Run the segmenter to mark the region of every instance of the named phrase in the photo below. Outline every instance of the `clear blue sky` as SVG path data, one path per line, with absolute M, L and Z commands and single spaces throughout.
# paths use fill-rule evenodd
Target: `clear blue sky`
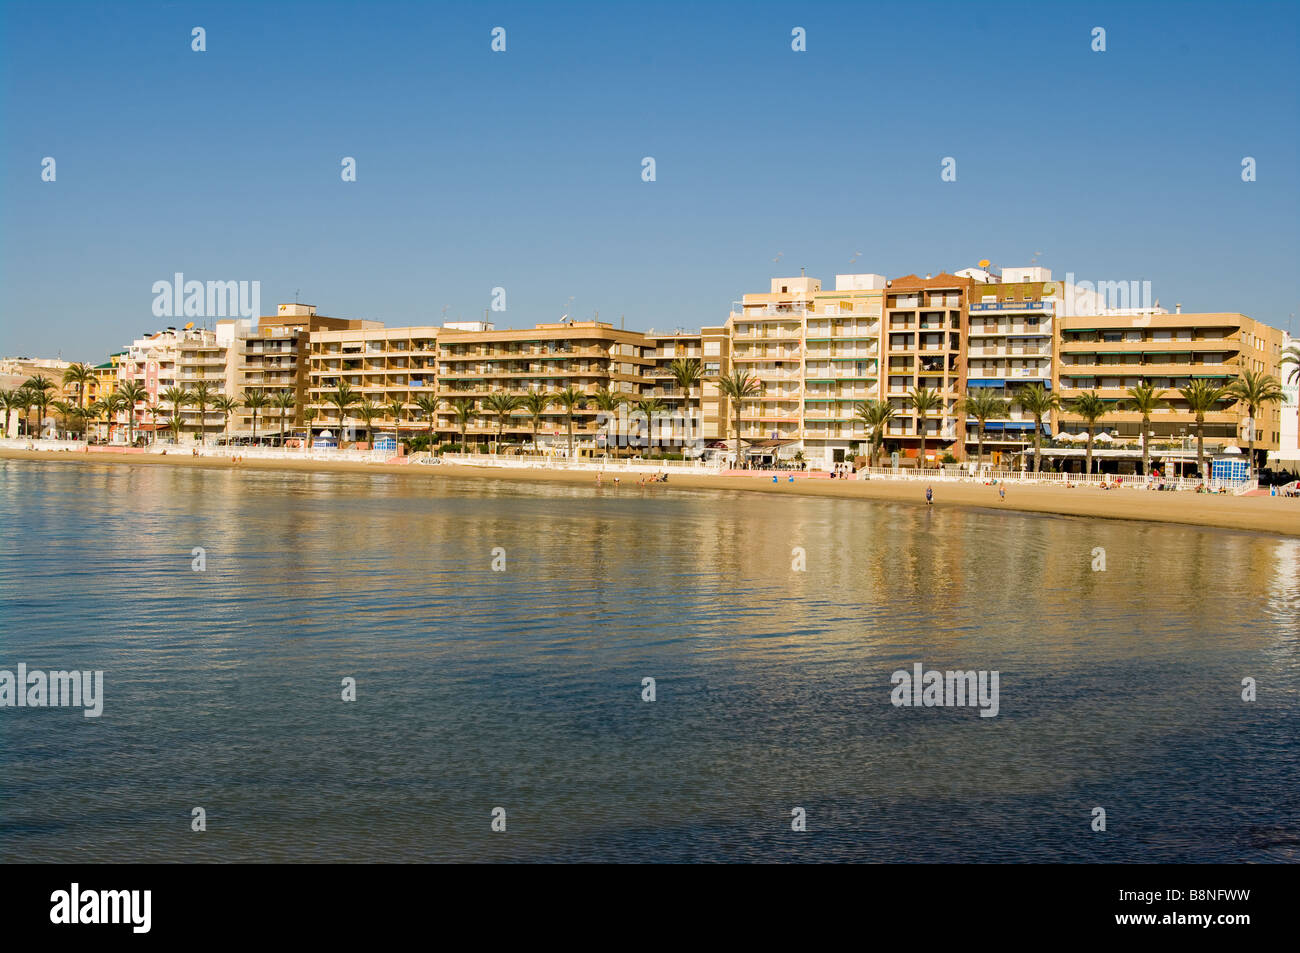
M 966 267 L 985 257 L 1004 265 L 1038 264 L 1088 280 L 1149 280 L 1164 306 L 1242 312 L 1294 331 L 1300 304 L 1300 162 L 1297 88 L 1300 3 L 1114 3 L 682 4 L 126 3 L 8 3 L 0 8 L 0 354 L 95 360 L 162 322 L 151 314 L 151 285 L 180 271 L 193 280 L 261 280 L 263 311 L 296 294 L 325 313 L 402 325 L 481 316 L 496 285 L 508 292 L 497 326 L 520 327 L 569 311 L 641 329 L 720 323 L 742 292 L 766 290 L 770 276 L 865 271 L 894 275 Z M 492 27 L 507 28 L 507 53 L 489 51 Z M 342 157 L 357 158 L 358 182 L 340 181 Z M 1241 157 L 1256 157 L 1258 181 L 1241 182 Z M 207 29 L 207 53 L 191 52 L 191 27 Z M 957 182 L 939 180 L 942 157 L 957 158 Z M 792 27 L 807 29 L 807 53 L 790 50 Z M 57 159 L 57 182 L 40 181 L 42 157 Z M 657 159 L 657 182 L 641 181 L 641 157 Z M 1107 52 L 1090 50 L 1092 27 L 1106 28 Z

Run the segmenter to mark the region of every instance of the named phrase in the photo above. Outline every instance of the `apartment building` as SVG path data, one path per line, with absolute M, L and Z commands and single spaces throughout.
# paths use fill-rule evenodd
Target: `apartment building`
M 936 463 L 948 449 L 961 460 L 966 436 L 966 419 L 957 406 L 964 393 L 968 304 L 974 282 L 973 278 L 942 273 L 922 278 L 910 274 L 890 281 L 886 290 L 881 357 L 884 382 L 881 395 L 893 405 L 897 414 L 887 429 L 886 445 L 896 447 L 907 457 L 919 462 L 920 434 L 925 427 L 927 462 Z M 942 404 L 923 421 L 906 396 L 915 388 L 927 388 L 938 394 Z
M 1136 314 L 1108 314 L 1061 317 L 1058 374 L 1063 402 L 1093 390 L 1111 407 L 1101 425 L 1121 438 L 1140 438 L 1141 415 L 1122 408 L 1129 388 L 1144 382 L 1164 391 L 1169 407 L 1151 416 L 1151 431 L 1157 439 L 1177 439 L 1195 435 L 1195 418 L 1177 390 L 1200 378 L 1227 385 L 1248 368 L 1281 377 L 1282 332 L 1238 313 L 1155 313 Z M 1248 440 L 1247 409 L 1228 399 L 1205 417 L 1204 432 L 1208 449 L 1229 445 L 1244 447 Z M 1278 450 L 1281 431 L 1281 407 L 1272 405 L 1263 409 L 1255 423 L 1255 444 L 1260 451 Z M 1059 414 L 1062 430 L 1081 431 L 1084 423 L 1068 411 Z
M 459 426 L 446 401 L 467 397 L 475 401 L 475 413 L 466 431 L 471 443 L 495 439 L 499 420 L 484 407 L 483 398 L 496 391 L 522 396 L 537 392 L 555 392 L 572 386 L 588 396 L 602 387 L 636 401 L 643 395 L 649 369 L 656 363 L 644 333 L 614 329 L 612 325 L 594 320 L 539 324 L 525 330 L 497 330 L 490 322 L 447 323 L 438 331 L 438 396 L 445 402 L 439 416 L 438 431 L 448 439 L 459 440 Z M 597 408 L 589 402 L 574 413 L 575 452 L 597 450 Z M 567 413 L 552 405 L 544 416 L 537 440 L 545 447 L 567 447 Z M 502 437 L 508 442 L 532 442 L 532 420 L 521 414 L 506 420 Z
M 664 434 L 675 445 L 694 438 L 713 443 L 725 435 L 727 423 L 722 411 L 717 381 L 729 364 L 727 351 L 728 333 L 725 326 L 703 328 L 697 332 L 677 330 L 671 333 L 656 333 L 652 328 L 645 336 L 645 356 L 651 361 L 645 372 L 646 379 L 641 390 L 641 399 L 659 399 L 669 420 L 670 431 Z M 699 362 L 702 378 L 686 392 L 673 376 L 672 365 L 679 360 L 693 360 Z M 688 417 L 693 422 L 688 433 L 686 423 Z
M 385 431 L 408 437 L 428 431 L 416 402 L 421 395 L 437 395 L 436 371 L 439 328 L 431 326 L 388 328 L 377 326 L 311 332 L 309 347 L 309 382 L 306 395 L 307 405 L 313 409 L 312 434 L 328 430 L 335 437 L 352 422 L 353 428 L 368 431 L 362 439 L 369 439 L 373 432 Z M 359 398 L 342 420 L 339 407 L 328 399 L 331 393 L 337 393 L 341 383 L 347 383 Z M 401 415 L 394 414 L 390 404 L 401 403 Z
M 245 341 L 237 385 L 242 395 L 255 388 L 271 394 L 282 390 L 293 390 L 296 396 L 295 409 L 285 421 L 285 430 L 300 429 L 303 425 L 302 409 L 306 406 L 309 377 L 308 350 L 312 333 L 324 331 L 383 327 L 379 322 L 331 317 L 317 314 L 316 306 L 295 303 L 279 304 L 275 315 L 260 317 L 256 328 Z M 247 434 L 252 431 L 252 412 L 243 406 L 231 420 L 232 433 Z M 280 417 L 277 412 L 268 418 L 263 410 L 259 415 L 258 434 L 278 434 Z M 262 423 L 263 419 L 271 424 L 269 431 Z
M 225 416 L 213 406 L 216 399 L 225 396 L 240 396 L 240 372 L 243 365 L 245 343 L 251 332 L 251 321 L 247 319 L 220 319 L 213 331 L 205 330 L 186 335 L 179 341 L 177 349 L 178 385 L 193 394 L 199 385 L 207 385 L 208 397 L 202 409 L 196 404 L 181 408 L 182 438 L 205 439 L 219 434 L 224 427 Z
M 992 454 L 995 460 L 1031 445 L 1035 420 L 1014 400 L 1018 389 L 1035 383 L 1048 390 L 1055 388 L 1056 317 L 1063 303 L 1061 282 L 1053 282 L 1050 270 L 1037 267 L 1004 269 L 998 277 L 972 268 L 957 273 L 976 280 L 969 293 L 965 393 L 985 391 L 1007 401 L 1009 414 L 986 421 L 984 443 L 986 454 Z M 965 452 L 973 458 L 978 445 L 978 426 L 973 417 L 966 417 Z M 1051 436 L 1055 422 L 1051 415 L 1043 421 L 1044 436 Z

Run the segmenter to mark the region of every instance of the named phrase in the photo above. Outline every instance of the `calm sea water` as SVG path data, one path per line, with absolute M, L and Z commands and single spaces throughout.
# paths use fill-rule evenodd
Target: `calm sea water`
M 106 700 L 99 720 L 70 709 L 0 709 L 0 861 L 585 861 L 1295 861 L 1300 858 L 1300 543 L 1257 535 L 1160 525 L 658 487 L 642 490 L 371 476 L 0 462 L 0 668 L 103 669 Z M 1000 671 L 1000 715 L 981 719 L 975 709 L 892 707 L 890 673 L 919 661 L 931 668 Z M 190 831 L 192 807 L 206 808 L 208 831 Z M 793 807 L 807 810 L 807 833 L 790 831 Z M 357 702 L 340 700 L 342 678 L 357 679 Z M 1257 679 L 1258 701 L 1241 701 L 1242 678 Z M 1095 805 L 1107 810 L 1107 832 L 1089 829 Z M 657 701 L 641 701 L 642 678 L 657 679 Z M 507 832 L 490 830 L 493 808 L 506 808 Z M 807 571 L 791 572 L 793 546 L 806 550 Z M 192 548 L 206 549 L 207 571 L 191 570 Z M 1105 548 L 1106 571 L 1091 571 L 1094 547 Z M 505 549 L 505 572 L 492 572 L 493 548 Z

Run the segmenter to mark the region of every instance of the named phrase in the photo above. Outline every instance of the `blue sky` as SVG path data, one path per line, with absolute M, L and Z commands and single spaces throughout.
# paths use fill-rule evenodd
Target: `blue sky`
M 481 316 L 497 286 L 506 288 L 508 311 L 492 315 L 499 327 L 522 327 L 569 312 L 643 329 L 720 323 L 741 293 L 766 290 L 770 276 L 866 271 L 894 276 L 968 267 L 984 257 L 1004 265 L 1038 264 L 1088 280 L 1150 280 L 1163 306 L 1239 312 L 1300 331 L 1299 4 L 1093 3 L 706 4 L 140 3 L 4 3 L 0 13 L 0 354 L 94 360 L 156 326 L 150 286 L 180 270 L 191 280 L 260 280 L 264 312 L 296 294 L 325 313 L 402 325 Z M 190 50 L 191 27 L 207 29 L 207 52 Z M 942 157 L 957 159 L 957 182 L 940 181 Z M 356 157 L 357 182 L 340 180 L 342 157 Z M 1242 157 L 1257 159 L 1257 182 L 1241 182 Z M 807 53 L 790 50 L 794 26 L 807 29 Z M 57 181 L 41 182 L 42 157 L 57 159 Z M 506 28 L 507 52 L 489 50 L 494 26 Z M 1106 28 L 1107 52 L 1091 51 L 1092 27 Z M 655 157 L 657 181 L 641 181 L 641 157 Z

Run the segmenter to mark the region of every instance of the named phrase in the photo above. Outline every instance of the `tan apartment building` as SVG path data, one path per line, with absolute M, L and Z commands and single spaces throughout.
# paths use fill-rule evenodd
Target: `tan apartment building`
M 432 326 L 389 328 L 371 326 L 311 332 L 309 346 L 309 381 L 306 400 L 315 413 L 310 428 L 313 433 L 327 431 L 336 438 L 350 420 L 354 431 L 386 431 L 407 437 L 426 432 L 429 424 L 415 404 L 421 395 L 437 395 L 436 371 L 439 329 Z M 348 409 L 347 419 L 341 420 L 338 406 L 327 399 L 345 381 L 357 395 L 358 402 Z M 396 401 L 402 404 L 401 417 L 395 417 L 389 405 Z M 370 433 L 365 433 L 357 439 L 370 440 Z M 371 413 L 368 425 L 365 410 Z
M 315 306 L 295 303 L 278 305 L 276 315 L 260 317 L 256 328 L 245 342 L 242 363 L 238 374 L 239 392 L 244 393 L 251 389 L 260 389 L 269 394 L 288 389 L 294 391 L 297 398 L 293 412 L 286 421 L 286 429 L 299 429 L 303 426 L 302 410 L 306 404 L 309 376 L 308 351 L 311 333 L 319 331 L 382 327 L 378 322 L 318 315 Z M 279 414 L 268 409 L 259 414 L 258 435 L 270 435 L 279 433 Z M 248 408 L 242 406 L 231 421 L 232 432 L 252 433 L 252 416 Z
M 1050 391 L 1058 386 L 1055 377 L 1057 315 L 1062 305 L 1062 284 L 1051 280 L 1051 272 L 1043 267 L 1007 268 L 997 277 L 973 268 L 958 274 L 976 278 L 969 295 L 966 358 L 966 393 L 986 391 L 1008 402 L 1009 414 L 986 421 L 984 439 L 986 457 L 1002 463 L 1001 456 L 1018 452 L 1032 444 L 1035 421 L 1014 399 L 1020 387 L 1036 384 Z M 965 418 L 965 452 L 972 459 L 978 447 L 978 425 L 973 417 Z M 1043 420 L 1043 437 L 1056 432 L 1054 414 Z
M 204 330 L 187 335 L 177 344 L 177 385 L 192 393 L 199 384 L 206 384 L 210 395 L 202 410 L 195 404 L 181 408 L 183 438 L 198 439 L 201 432 L 208 440 L 222 433 L 226 417 L 212 405 L 218 397 L 229 396 L 240 397 L 239 385 L 245 342 L 251 332 L 251 321 L 247 319 L 219 319 L 215 331 Z
M 438 395 L 445 402 L 459 398 L 474 399 L 476 412 L 466 431 L 471 443 L 496 439 L 498 419 L 484 408 L 483 399 L 496 391 L 522 396 L 537 392 L 555 392 L 572 386 L 588 396 L 602 387 L 636 401 L 642 396 L 648 370 L 655 363 L 644 333 L 614 329 L 610 324 L 592 320 L 541 324 L 525 330 L 498 330 L 488 322 L 443 325 L 438 334 Z M 589 403 L 574 413 L 575 450 L 582 453 L 597 450 L 597 409 Z M 567 415 L 560 407 L 549 407 L 538 433 L 539 444 L 551 448 L 567 447 Z M 532 421 L 521 413 L 507 420 L 502 435 L 507 442 L 532 442 Z M 454 416 L 444 402 L 437 430 L 448 439 L 459 440 L 459 429 Z
M 661 400 L 671 423 L 671 438 L 675 445 L 688 438 L 700 438 L 706 443 L 716 442 L 726 431 L 726 420 L 722 413 L 717 380 L 729 363 L 727 328 L 713 327 L 694 332 L 678 330 L 671 333 L 657 333 L 652 329 L 645 336 L 645 355 L 651 362 L 647 367 L 641 397 Z M 698 362 L 703 377 L 686 393 L 673 375 L 672 365 L 679 360 L 693 360 Z M 692 422 L 692 432 L 688 434 L 685 421 L 689 415 Z
M 1112 408 L 1098 424 L 1121 438 L 1140 439 L 1141 415 L 1122 409 L 1129 388 L 1144 382 L 1164 391 L 1169 407 L 1152 415 L 1151 430 L 1158 440 L 1179 439 L 1195 435 L 1195 419 L 1177 390 L 1200 378 L 1228 385 L 1246 368 L 1279 377 L 1283 332 L 1236 313 L 1154 313 L 1138 315 L 1064 316 L 1061 320 L 1058 375 L 1063 402 L 1093 390 Z M 1230 445 L 1244 448 L 1248 440 L 1246 408 L 1229 400 L 1221 402 L 1219 409 L 1206 415 L 1204 431 L 1207 449 Z M 1255 424 L 1257 450 L 1277 450 L 1281 429 L 1281 408 L 1275 404 L 1264 408 Z M 1067 410 L 1059 415 L 1062 430 L 1083 431 L 1083 422 Z
M 949 447 L 956 458 L 963 459 L 967 423 L 957 406 L 964 393 L 968 297 L 975 282 L 971 278 L 942 273 L 932 277 L 904 276 L 890 281 L 886 290 L 881 355 L 883 381 L 882 396 L 895 407 L 896 415 L 887 429 L 886 447 L 896 447 L 915 464 L 919 454 L 922 421 L 906 396 L 915 388 L 930 388 L 940 396 L 943 406 L 925 419 L 926 453 L 935 463 Z

